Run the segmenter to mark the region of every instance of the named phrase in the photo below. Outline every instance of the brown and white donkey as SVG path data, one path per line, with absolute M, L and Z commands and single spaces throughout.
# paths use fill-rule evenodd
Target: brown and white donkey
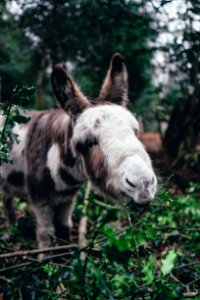
M 20 143 L 13 143 L 11 151 L 12 165 L 5 164 L 1 168 L 1 176 L 6 179 L 2 192 L 5 210 L 10 223 L 15 223 L 15 216 L 12 205 L 12 197 L 17 196 L 31 200 L 37 223 L 37 239 L 39 248 L 49 246 L 49 236 L 55 235 L 55 221 L 69 229 L 72 225 L 72 216 L 77 194 L 84 180 L 89 180 L 97 191 L 113 200 L 121 203 L 131 201 L 141 204 L 147 203 L 153 200 L 157 187 L 157 180 L 153 170 L 150 158 L 137 136 L 139 125 L 136 119 L 126 108 L 128 100 L 128 78 L 126 66 L 123 57 L 119 54 L 115 54 L 112 58 L 108 72 L 98 97 L 95 101 L 89 101 L 82 93 L 76 84 L 61 65 L 56 65 L 53 70 L 51 79 L 54 93 L 61 108 L 54 109 L 37 112 L 30 112 L 31 120 L 27 125 L 16 124 L 13 130 L 18 136 Z

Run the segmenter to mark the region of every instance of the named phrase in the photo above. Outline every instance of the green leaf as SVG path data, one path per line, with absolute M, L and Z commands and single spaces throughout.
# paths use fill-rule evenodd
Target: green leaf
M 30 116 L 26 115 L 22 109 L 16 106 L 14 106 L 14 108 L 12 112 L 12 116 L 14 121 L 18 123 L 26 123 L 30 120 Z
M 116 246 L 115 245 L 111 246 L 109 246 L 111 245 L 102 247 L 103 252 L 106 256 L 109 261 L 115 261 L 120 264 L 127 265 L 127 264 L 131 257 L 132 253 L 133 252 L 129 249 L 123 250 L 118 250 L 120 249 Z
M 35 98 L 36 92 L 36 88 L 34 87 L 24 87 L 20 88 L 16 87 L 13 91 L 13 101 L 18 104 L 26 104 L 26 102 L 31 100 L 34 96 Z
M 143 279 L 145 283 L 150 284 L 153 282 L 156 274 L 156 267 L 157 269 L 156 260 L 156 256 L 155 254 L 151 254 L 148 258 L 148 260 L 146 264 L 146 265 L 143 266 L 142 272 L 144 275 Z
M 102 224 L 100 225 L 103 226 L 103 225 L 108 223 L 109 222 L 117 220 L 117 215 L 118 209 L 114 208 L 108 208 L 105 212 L 105 213 L 101 215 L 98 219 L 98 222 Z
M 170 273 L 173 268 L 174 267 L 177 256 L 177 254 L 176 249 L 174 249 L 169 251 L 164 259 L 162 259 L 161 267 L 161 271 L 163 275 L 166 275 Z

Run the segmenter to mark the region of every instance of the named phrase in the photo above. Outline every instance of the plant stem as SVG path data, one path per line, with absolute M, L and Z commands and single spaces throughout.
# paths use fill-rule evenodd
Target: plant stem
M 139 251 L 138 249 L 137 240 L 136 240 L 134 227 L 129 213 L 127 209 L 125 209 L 129 223 L 132 229 L 133 233 L 133 240 L 135 245 L 136 251 L 137 260 L 138 268 L 139 273 L 140 285 L 143 285 L 141 273 L 142 273 L 142 271 L 140 257 Z M 144 294 L 142 291 L 142 299 L 145 300 Z M 141 211 L 144 212 L 144 211 L 145 210 Z
M 3 129 L 1 135 L 1 141 L 5 140 L 4 139 L 4 135 L 5 135 L 6 128 L 8 121 L 12 105 L 13 99 L 14 96 L 12 94 L 12 96 L 9 103 L 8 109 L 6 115 L 7 115 L 6 118 Z

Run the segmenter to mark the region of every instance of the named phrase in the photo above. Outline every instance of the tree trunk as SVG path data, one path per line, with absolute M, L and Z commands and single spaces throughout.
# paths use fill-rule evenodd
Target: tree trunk
M 198 140 L 198 135 L 200 131 L 200 101 L 199 97 L 192 97 L 188 96 L 184 103 L 180 103 L 180 100 L 176 105 L 174 110 L 167 130 L 165 135 L 164 142 L 165 148 L 170 157 L 174 159 L 179 159 L 185 154 L 190 153 L 195 150 Z
M 35 104 L 36 108 L 40 109 L 44 108 L 45 105 L 44 100 L 44 86 L 45 74 L 45 70 L 46 60 L 44 54 L 42 57 L 41 55 L 40 66 L 39 72 L 38 74 L 38 78 L 36 84 L 38 92 L 36 97 Z

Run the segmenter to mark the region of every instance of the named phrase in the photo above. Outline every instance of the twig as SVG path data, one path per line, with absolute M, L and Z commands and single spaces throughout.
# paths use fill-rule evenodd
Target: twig
M 6 271 L 9 271 L 13 269 L 21 268 L 25 266 L 31 265 L 33 263 L 31 262 L 25 262 L 27 263 L 23 263 L 21 264 L 15 265 L 8 267 L 7 267 L 0 269 L 0 273 L 2 273 Z
M 185 232 L 186 231 L 195 231 L 199 230 L 199 229 L 198 225 L 197 227 L 190 228 L 184 227 L 178 227 L 162 226 L 156 226 L 155 229 L 158 230 L 166 231 L 169 230 L 181 230 Z
M 88 180 L 85 192 L 85 195 L 83 204 L 84 204 L 82 212 L 83 212 L 83 216 L 80 221 L 78 233 L 78 243 L 80 248 L 85 248 L 87 245 L 86 232 L 87 234 L 87 226 L 88 218 L 86 215 L 88 204 L 89 195 L 91 190 L 91 184 Z M 86 256 L 86 253 L 83 251 L 81 251 L 80 255 L 80 259 L 83 260 L 85 260 Z
M 3 276 L 0 276 L 0 279 L 8 283 L 11 283 L 12 281 L 12 280 L 7 278 Z
M 55 297 L 54 300 L 61 299 L 67 299 L 65 298 L 60 297 L 63 296 L 68 292 L 70 291 L 67 289 L 65 290 Z
M 108 204 L 103 202 L 96 199 L 92 200 L 94 201 L 94 203 L 98 204 L 100 206 L 111 209 L 119 209 L 119 207 Z
M 182 294 L 184 295 L 183 296 L 186 298 L 196 298 L 199 294 L 199 292 L 186 292 Z
M 66 253 L 61 253 L 54 255 L 46 257 L 43 258 L 41 262 L 41 260 L 34 259 L 27 257 L 26 256 L 26 260 L 31 261 L 29 262 L 23 263 L 16 265 L 12 265 L 14 266 L 7 267 L 0 269 L 0 273 L 2 273 L 6 271 L 9 271 L 15 269 L 22 268 L 28 266 L 29 266 L 35 263 L 38 264 L 42 264 L 46 263 L 46 261 L 59 257 L 63 257 L 66 256 L 71 255 L 75 252 L 64 252 Z M 55 264 L 58 265 L 60 264 Z M 63 264 L 62 267 L 64 266 Z M 52 264 L 54 264 L 53 262 Z M 66 265 L 65 266 L 66 268 Z
M 73 252 L 63 252 L 65 253 L 61 253 L 45 257 L 41 260 L 36 261 L 39 263 L 40 263 L 40 264 L 53 259 L 58 257 L 61 258 L 59 257 L 70 256 L 73 254 L 75 253 Z
M 84 248 L 88 248 L 87 255 L 85 259 L 83 267 L 83 271 L 84 279 L 82 292 L 83 292 L 84 299 L 86 300 L 88 299 L 87 294 L 85 290 L 85 284 L 86 274 L 87 266 L 89 258 L 90 255 L 93 249 L 95 239 L 96 239 L 99 229 L 103 226 L 104 223 L 103 223 L 98 226 L 97 225 L 96 223 L 95 227 L 92 237 L 90 244 L 86 247 Z
M 176 277 L 171 273 L 170 276 L 173 280 L 177 282 L 183 287 L 187 289 L 187 285 L 186 285 L 183 283 Z
M 6 115 L 7 115 L 6 118 L 3 129 L 1 135 L 0 140 L 3 141 L 4 140 L 4 136 L 5 134 L 6 128 L 8 121 L 12 105 L 13 100 L 13 96 L 12 94 L 11 100 L 10 100 L 8 109 Z
M 23 300 L 23 298 L 21 288 L 18 289 L 19 295 L 19 300 Z
M 181 265 L 177 267 L 173 268 L 173 271 L 188 267 L 200 264 L 200 260 L 199 262 L 195 262 Z
M 0 255 L 0 259 L 3 258 L 7 258 L 19 256 L 24 256 L 37 254 L 42 253 L 47 253 L 53 251 L 66 250 L 74 248 L 78 248 L 78 245 L 76 244 L 73 244 L 69 245 L 59 246 L 53 247 L 49 247 L 41 249 L 28 250 L 24 251 L 19 251 L 3 254 Z
M 129 213 L 127 209 L 125 210 L 126 212 L 127 216 L 131 229 L 132 227 L 133 235 L 133 240 L 135 245 L 136 251 L 137 261 L 139 274 L 140 284 L 141 285 L 143 284 L 142 279 L 142 275 L 141 277 L 142 271 L 140 257 L 140 255 L 138 249 L 137 241 L 135 235 L 134 225 L 133 224 Z M 142 291 L 142 295 L 141 295 L 143 300 L 145 300 L 145 297 L 143 292 Z M 144 212 L 144 211 L 145 210 L 141 211 Z
M 85 284 L 86 274 L 87 266 L 90 254 L 91 254 L 93 248 L 94 242 L 98 233 L 98 231 L 101 226 L 100 224 L 100 226 L 95 228 L 94 231 L 90 244 L 87 246 L 89 247 L 88 250 L 87 255 L 86 255 L 83 267 L 84 280 L 83 285 L 83 290 L 82 288 L 83 295 L 85 300 L 88 300 L 87 294 L 85 290 Z
M 58 285 L 56 289 L 57 294 L 58 293 L 62 293 L 66 290 L 62 282 L 62 280 L 60 276 L 58 279 Z
M 188 283 L 189 286 L 199 281 L 200 281 L 200 277 Z

